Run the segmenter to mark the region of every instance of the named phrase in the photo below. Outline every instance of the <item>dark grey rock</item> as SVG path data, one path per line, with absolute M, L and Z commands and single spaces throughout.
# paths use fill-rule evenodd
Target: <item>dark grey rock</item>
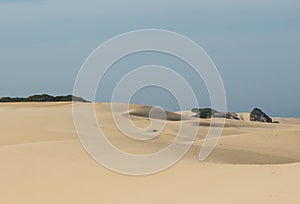
M 272 119 L 266 114 L 261 110 L 257 108 L 255 108 L 250 114 L 250 121 L 266 122 L 271 123 L 272 123 Z

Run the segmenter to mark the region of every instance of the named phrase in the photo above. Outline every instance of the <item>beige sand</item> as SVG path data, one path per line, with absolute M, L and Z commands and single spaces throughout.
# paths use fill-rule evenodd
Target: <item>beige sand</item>
M 240 114 L 243 121 L 226 120 L 225 129 L 216 149 L 205 162 L 198 161 L 198 154 L 211 120 L 188 119 L 192 115 L 188 112 L 183 112 L 185 122 L 194 125 L 200 125 L 197 140 L 189 152 L 179 163 L 168 169 L 155 175 L 138 177 L 121 175 L 110 171 L 101 166 L 90 157 L 79 142 L 73 124 L 71 103 L 20 103 L 16 104 L 0 104 L 0 204 L 53 203 L 177 203 L 280 203 L 299 204 L 300 200 L 299 188 L 300 184 L 300 119 L 276 118 L 281 124 L 267 124 L 251 122 L 247 119 L 247 114 Z M 130 153 L 143 154 L 155 152 L 167 146 L 175 136 L 180 122 L 180 113 L 167 113 L 168 120 L 165 129 L 157 138 L 147 142 L 138 141 L 127 138 L 119 131 L 113 123 L 110 111 L 110 104 L 104 103 L 96 105 L 97 115 L 102 121 L 101 126 L 110 142 L 122 150 Z M 145 127 L 150 124 L 149 115 L 149 107 L 138 105 L 130 105 L 130 115 L 122 112 L 124 120 L 132 120 L 138 127 Z

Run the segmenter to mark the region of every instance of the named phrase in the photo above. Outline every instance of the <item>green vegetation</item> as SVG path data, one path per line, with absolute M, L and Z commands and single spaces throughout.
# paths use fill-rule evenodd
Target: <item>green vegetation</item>
M 195 117 L 202 118 L 210 118 L 214 117 L 215 113 L 217 113 L 217 111 L 213 109 L 209 108 L 205 108 L 201 109 L 197 108 L 193 108 L 192 111 L 192 112 L 197 114 L 196 115 Z
M 17 97 L 17 98 L 6 97 L 0 98 L 0 102 L 61 102 L 70 101 L 85 102 L 89 102 L 84 99 L 80 97 L 70 95 L 64 96 L 52 96 L 45 94 L 41 94 L 43 95 L 36 95 L 30 96 L 26 98 L 21 98 Z

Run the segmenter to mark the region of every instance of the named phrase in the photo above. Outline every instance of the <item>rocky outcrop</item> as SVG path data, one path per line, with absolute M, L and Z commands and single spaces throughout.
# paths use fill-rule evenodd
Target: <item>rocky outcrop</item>
M 241 120 L 238 114 L 231 112 L 227 112 L 226 114 L 226 118 L 230 119 Z
M 266 122 L 271 123 L 272 123 L 272 119 L 261 110 L 257 108 L 255 108 L 250 114 L 250 121 Z
M 220 112 L 210 108 L 194 108 L 193 107 L 192 112 L 197 114 L 193 117 L 202 118 L 207 118 L 205 119 L 212 118 L 224 118 L 231 119 L 240 120 L 239 116 L 235 113 L 231 112 Z

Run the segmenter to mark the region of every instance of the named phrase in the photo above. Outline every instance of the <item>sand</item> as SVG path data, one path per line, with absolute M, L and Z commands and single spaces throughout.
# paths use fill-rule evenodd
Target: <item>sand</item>
M 243 121 L 227 120 L 222 137 L 213 153 L 204 162 L 197 159 L 211 120 L 207 120 L 191 118 L 192 114 L 187 111 L 176 113 L 166 113 L 167 118 L 166 126 L 158 137 L 146 142 L 134 140 L 124 136 L 114 125 L 111 115 L 109 103 L 96 103 L 97 118 L 101 121 L 101 127 L 107 138 L 112 144 L 126 152 L 138 154 L 147 154 L 155 152 L 167 146 L 174 138 L 181 120 L 191 125 L 199 125 L 198 137 L 190 150 L 183 159 L 169 169 L 150 176 L 127 176 L 113 172 L 99 165 L 85 150 L 79 141 L 74 127 L 72 115 L 72 103 L 0 103 L 0 203 L 6 204 L 59 203 L 156 203 L 224 203 L 283 203 L 296 204 L 300 203 L 299 189 L 300 185 L 300 119 L 292 118 L 275 118 L 280 124 L 271 124 L 252 122 L 248 121 L 246 112 L 240 114 Z M 150 123 L 149 116 L 160 120 L 160 114 L 149 114 L 150 107 L 139 105 L 130 105 L 130 110 L 126 113 L 122 112 L 118 113 L 124 120 L 132 120 L 135 125 L 142 128 L 147 127 Z M 83 104 L 89 106 L 94 104 Z

